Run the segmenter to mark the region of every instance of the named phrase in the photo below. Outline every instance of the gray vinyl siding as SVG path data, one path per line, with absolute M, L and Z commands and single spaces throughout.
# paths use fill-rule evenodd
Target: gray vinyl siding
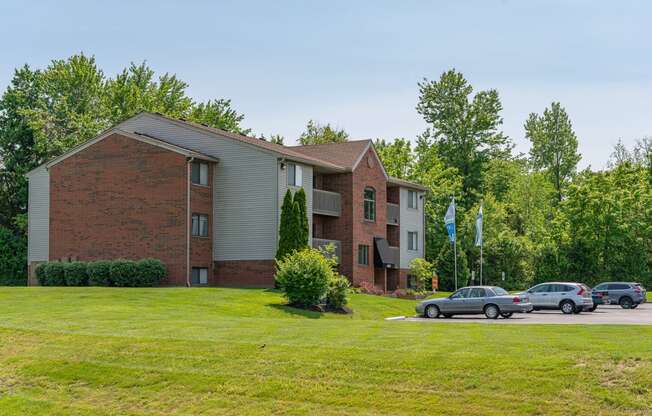
M 312 226 L 313 186 L 313 166 L 305 165 L 293 162 L 288 162 L 301 166 L 303 170 L 302 185 L 306 193 L 307 199 L 307 213 L 309 225 L 309 242 L 312 242 Z M 286 192 L 288 188 L 292 188 L 293 191 L 297 191 L 298 187 L 292 186 L 288 186 L 287 177 L 288 170 L 287 163 L 284 169 L 280 169 L 280 162 L 278 165 L 278 220 L 280 225 L 280 216 L 282 203 Z
M 49 171 L 43 166 L 31 173 L 28 179 L 29 183 L 28 200 L 28 263 L 36 261 L 47 261 L 49 258 L 49 214 L 50 196 L 49 192 L 50 184 Z
M 144 133 L 180 146 L 221 159 L 214 170 L 214 214 L 213 218 L 214 260 L 261 260 L 274 259 L 277 243 L 278 193 L 277 155 L 229 138 L 220 138 L 190 127 L 186 127 L 148 115 L 140 115 L 121 124 L 120 128 L 126 131 Z
M 411 262 L 414 258 L 424 258 L 424 225 L 423 221 L 424 199 L 420 197 L 424 193 L 420 191 L 417 192 L 417 205 L 418 209 L 408 208 L 408 189 L 401 187 L 400 190 L 400 268 L 408 269 Z M 416 232 L 418 233 L 418 251 L 408 251 L 408 232 Z

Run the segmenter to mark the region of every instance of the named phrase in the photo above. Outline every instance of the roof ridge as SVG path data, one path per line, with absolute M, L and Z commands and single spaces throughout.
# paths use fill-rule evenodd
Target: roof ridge
M 354 143 L 369 142 L 373 142 L 373 139 L 359 139 L 355 140 L 348 140 L 343 142 L 339 142 L 335 143 L 336 142 L 328 143 L 312 144 L 304 145 L 286 146 L 284 147 L 295 148 L 300 148 L 322 146 L 327 146 L 344 145 Z

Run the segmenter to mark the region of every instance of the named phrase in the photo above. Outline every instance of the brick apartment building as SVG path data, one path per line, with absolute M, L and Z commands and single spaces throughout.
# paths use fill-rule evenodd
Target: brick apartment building
M 288 147 L 152 113 L 140 113 L 29 173 L 28 256 L 30 283 L 34 284 L 34 268 L 41 261 L 158 258 L 168 266 L 168 285 L 272 286 L 281 206 L 286 189 L 306 189 L 312 246 L 317 247 L 334 242 L 340 261 L 340 271 L 356 285 L 366 281 L 386 291 L 407 286 L 409 262 L 424 254 L 423 186 L 388 176 L 371 142 L 366 140 L 334 144 Z

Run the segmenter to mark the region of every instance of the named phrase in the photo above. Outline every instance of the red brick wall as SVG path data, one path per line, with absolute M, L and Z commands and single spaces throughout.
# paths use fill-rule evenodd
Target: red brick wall
M 213 191 L 213 164 L 209 162 L 209 181 L 207 186 L 197 185 L 191 184 L 191 213 L 204 214 L 208 215 L 208 237 L 201 237 L 191 236 L 190 263 L 191 267 L 200 267 L 209 269 L 208 285 L 217 285 L 216 280 L 212 272 L 213 264 Z
M 274 282 L 275 264 L 274 260 L 235 260 L 231 261 L 216 261 L 214 264 L 214 273 L 216 285 L 224 286 L 239 286 L 262 287 L 274 287 Z
M 353 285 L 359 285 L 363 280 L 374 284 L 374 274 L 379 279 L 379 273 L 375 273 L 373 264 L 374 254 L 373 237 L 386 237 L 386 219 L 387 183 L 380 162 L 371 148 L 370 148 L 353 173 L 352 191 L 353 209 L 353 235 L 352 239 L 354 259 L 353 264 Z M 376 193 L 376 220 L 372 222 L 364 220 L 364 191 L 365 187 L 372 187 Z M 357 255 L 358 245 L 369 245 L 369 266 L 357 265 Z M 368 159 L 372 160 L 370 165 Z
M 185 156 L 120 135 L 114 134 L 55 165 L 50 170 L 50 260 L 74 256 L 81 260 L 115 259 L 119 258 L 136 259 L 151 257 L 161 259 L 168 267 L 169 284 L 184 284 L 186 280 L 187 166 Z
M 334 192 L 338 192 L 341 196 L 341 217 L 329 217 L 317 215 L 313 215 L 313 221 L 316 221 L 315 231 L 318 233 L 313 237 L 340 240 L 341 244 L 340 273 L 352 279 L 353 277 L 353 265 L 355 253 L 353 249 L 352 241 L 353 231 L 353 217 L 352 196 L 351 192 L 352 186 L 353 174 L 342 174 L 317 176 L 318 188 Z

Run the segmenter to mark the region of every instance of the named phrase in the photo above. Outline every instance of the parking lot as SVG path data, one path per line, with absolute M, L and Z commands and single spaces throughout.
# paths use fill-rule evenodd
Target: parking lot
M 652 303 L 641 304 L 637 309 L 623 309 L 619 306 L 605 305 L 601 305 L 593 312 L 585 312 L 575 315 L 564 315 L 559 310 L 549 311 L 535 311 L 530 313 L 514 314 L 510 319 L 488 319 L 483 315 L 460 315 L 449 318 L 430 319 L 419 317 L 407 317 L 401 320 L 434 323 L 473 323 L 496 324 L 598 324 L 621 325 L 652 325 Z M 391 318 L 392 319 L 400 320 L 397 318 Z

